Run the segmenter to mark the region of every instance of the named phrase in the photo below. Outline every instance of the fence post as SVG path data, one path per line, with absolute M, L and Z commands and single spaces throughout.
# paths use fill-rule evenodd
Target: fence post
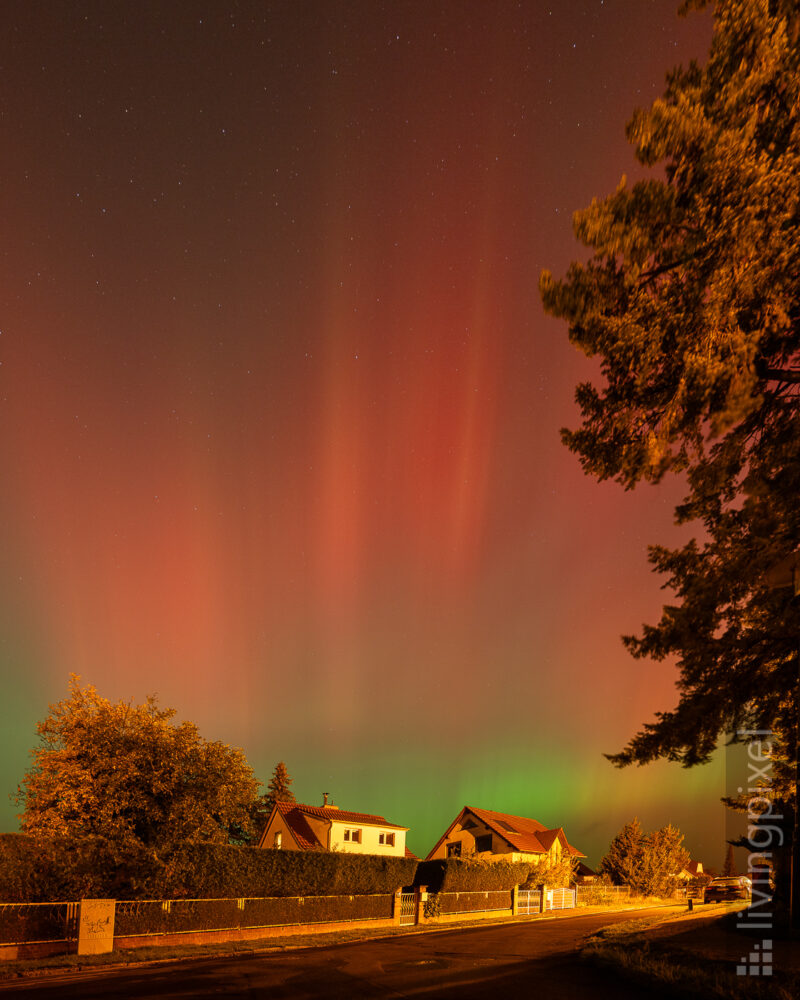
M 78 946 L 77 951 L 78 955 L 101 954 L 113 952 L 115 913 L 115 899 L 81 899 L 80 904 L 78 923 Z
M 419 885 L 416 890 L 417 897 L 416 900 L 416 924 L 423 924 L 426 920 L 425 913 L 424 911 L 428 896 L 428 887 L 423 885 Z
M 519 884 L 513 886 L 512 893 L 512 916 L 517 916 L 519 911 Z
M 547 895 L 547 889 L 545 884 L 541 882 L 540 887 L 540 913 L 546 913 Z
M 401 921 L 402 899 L 402 886 L 394 893 L 392 915 L 393 921 L 398 927 Z

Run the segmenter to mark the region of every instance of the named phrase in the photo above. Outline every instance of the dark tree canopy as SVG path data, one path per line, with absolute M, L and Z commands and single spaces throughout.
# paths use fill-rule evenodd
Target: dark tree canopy
M 795 0 L 719 0 L 714 6 L 714 35 L 708 60 L 669 73 L 664 97 L 634 115 L 626 130 L 642 165 L 660 168 L 653 177 L 619 189 L 573 217 L 577 237 L 591 252 L 586 264 L 573 263 L 562 281 L 544 271 L 539 284 L 546 311 L 567 321 L 571 342 L 601 362 L 602 382 L 580 384 L 575 392 L 583 423 L 562 435 L 588 473 L 632 488 L 641 481 L 657 482 L 669 471 L 683 475 L 688 493 L 676 512 L 678 523 L 695 522 L 698 536 L 680 548 L 651 547 L 650 561 L 674 595 L 658 623 L 624 640 L 635 658 L 676 657 L 680 673 L 678 706 L 648 723 L 612 761 L 620 766 L 665 757 L 690 765 L 708 760 L 722 733 L 791 723 L 796 708 L 797 654 L 800 613 L 790 591 L 771 588 L 765 573 L 800 547 L 800 8 Z M 707 6 L 698 0 L 683 8 Z

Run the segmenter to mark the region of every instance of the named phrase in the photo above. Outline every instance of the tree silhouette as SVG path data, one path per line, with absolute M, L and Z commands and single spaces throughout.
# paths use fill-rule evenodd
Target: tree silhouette
M 626 131 L 642 165 L 663 167 L 663 175 L 628 185 L 624 179 L 615 193 L 574 215 L 575 234 L 593 254 L 586 263 L 572 263 L 563 281 L 543 272 L 539 286 L 546 311 L 567 321 L 571 342 L 600 361 L 601 384 L 583 383 L 575 390 L 583 424 L 562 434 L 566 445 L 578 454 L 587 473 L 633 488 L 640 481 L 658 482 L 669 470 L 684 475 L 689 494 L 675 512 L 678 523 L 697 523 L 699 536 L 677 549 L 651 546 L 649 560 L 675 595 L 657 623 L 624 640 L 634 657 L 676 658 L 680 673 L 678 706 L 658 714 L 611 761 L 619 767 L 666 757 L 689 766 L 709 760 L 722 733 L 794 727 L 797 716 L 797 636 L 800 632 L 800 603 L 767 586 L 767 571 L 800 548 L 800 187 L 800 6 L 792 0 L 716 0 L 711 54 L 702 68 L 694 62 L 669 74 L 665 94 L 649 110 L 637 110 Z M 706 0 L 687 0 L 682 9 L 706 7 Z
M 734 849 L 732 844 L 729 844 L 727 850 L 722 875 L 728 877 L 734 876 L 736 873 L 734 854 Z

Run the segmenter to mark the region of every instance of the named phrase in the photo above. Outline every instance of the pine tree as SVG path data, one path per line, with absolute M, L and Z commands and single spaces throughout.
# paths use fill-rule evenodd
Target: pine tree
M 290 776 L 286 765 L 283 761 L 279 761 L 274 768 L 272 777 L 268 785 L 265 798 L 270 810 L 276 802 L 296 802 L 295 797 L 289 786 L 294 782 Z
M 734 853 L 734 848 L 732 844 L 729 844 L 727 850 L 726 856 L 722 873 L 723 876 L 728 877 L 736 875 Z
M 690 861 L 689 853 L 683 846 L 683 835 L 676 827 L 668 825 L 647 835 L 644 839 L 643 861 L 637 884 L 642 895 L 664 897 L 671 896 L 680 883 L 680 875 Z
M 675 595 L 657 623 L 624 640 L 634 657 L 676 658 L 680 673 L 678 706 L 649 722 L 611 762 L 621 766 L 665 757 L 688 766 L 708 761 L 722 733 L 781 726 L 794 733 L 797 716 L 797 637 L 800 632 L 800 602 L 768 586 L 767 572 L 800 548 L 800 186 L 800 7 L 795 0 L 716 0 L 711 51 L 704 67 L 694 63 L 669 73 L 664 97 L 634 115 L 626 130 L 642 165 L 662 167 L 663 173 L 628 186 L 624 179 L 615 193 L 574 216 L 576 236 L 592 253 L 587 263 L 573 263 L 562 281 L 544 271 L 539 284 L 546 311 L 567 321 L 571 342 L 600 361 L 602 384 L 583 383 L 575 390 L 583 424 L 562 434 L 588 473 L 632 488 L 641 481 L 657 482 L 670 470 L 684 475 L 689 494 L 675 512 L 679 523 L 696 523 L 699 537 L 676 549 L 652 546 L 649 560 Z M 686 0 L 683 9 L 708 6 L 706 0 Z
M 609 876 L 616 885 L 630 885 L 632 893 L 644 896 L 670 896 L 677 886 L 680 874 L 689 862 L 689 854 L 683 846 L 683 836 L 680 831 L 670 825 L 650 833 L 643 833 L 640 821 L 636 818 L 624 826 L 613 840 L 606 855 L 601 861 L 600 872 Z
M 626 823 L 610 844 L 608 852 L 600 862 L 599 873 L 608 875 L 615 885 L 632 885 L 636 882 L 643 863 L 644 851 L 644 835 L 638 818 L 634 818 L 631 822 Z

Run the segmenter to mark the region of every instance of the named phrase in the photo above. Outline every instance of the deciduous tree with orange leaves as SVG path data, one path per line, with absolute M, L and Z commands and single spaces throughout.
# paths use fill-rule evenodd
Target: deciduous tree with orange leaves
M 93 686 L 81 687 L 78 676 L 70 675 L 69 697 L 51 706 L 47 717 L 37 725 L 39 744 L 31 751 L 33 760 L 17 791 L 22 831 L 37 837 L 101 842 L 119 864 L 145 868 L 161 863 L 177 846 L 199 842 L 220 843 L 246 842 L 250 831 L 250 814 L 259 785 L 242 751 L 220 742 L 204 740 L 192 722 L 174 723 L 175 709 L 159 707 L 155 695 L 138 705 L 122 701 L 115 704 L 100 696 Z

